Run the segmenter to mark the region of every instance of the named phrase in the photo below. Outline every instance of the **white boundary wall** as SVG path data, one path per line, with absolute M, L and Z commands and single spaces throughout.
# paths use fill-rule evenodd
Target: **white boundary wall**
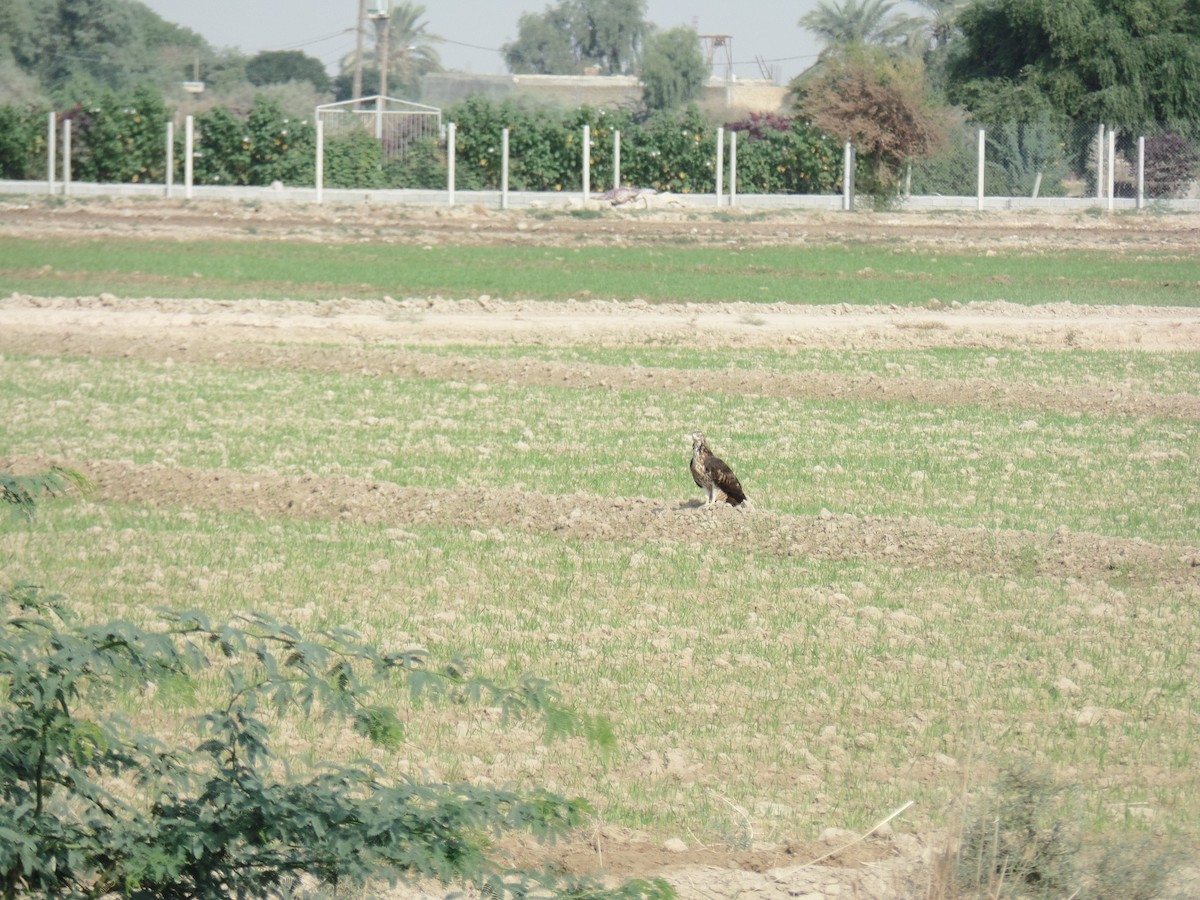
M 264 201 L 287 203 L 318 203 L 314 187 L 254 187 L 195 185 L 190 196 L 195 200 Z M 447 191 L 407 189 L 367 190 L 324 188 L 323 202 L 433 206 L 447 206 Z M 736 208 L 746 209 L 843 210 L 843 195 L 809 195 L 747 194 L 738 192 Z M 986 197 L 984 210 L 1038 210 L 1059 211 L 1106 210 L 1108 201 L 1093 198 Z M 106 197 L 164 197 L 162 184 L 102 184 L 74 181 L 69 194 L 73 198 Z M 583 206 L 579 192 L 508 192 L 510 209 L 577 209 Z M 912 196 L 898 201 L 889 208 L 895 211 L 945 210 L 977 210 L 977 196 L 938 196 Z M 715 193 L 678 194 L 662 193 L 647 199 L 644 205 L 656 208 L 696 208 L 716 206 Z M 501 191 L 456 191 L 452 205 L 476 206 L 501 210 Z M 47 196 L 46 181 L 0 181 L 0 196 Z M 1154 201 L 1144 209 L 1200 212 L 1200 198 Z M 1114 211 L 1137 210 L 1135 198 L 1114 198 Z M 594 196 L 587 204 L 596 208 L 610 206 L 609 202 Z M 625 208 L 641 208 L 641 201 L 629 203 Z

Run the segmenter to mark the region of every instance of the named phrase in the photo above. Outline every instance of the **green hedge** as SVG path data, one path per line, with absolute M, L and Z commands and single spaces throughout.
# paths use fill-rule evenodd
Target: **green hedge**
M 693 107 L 678 113 L 659 112 L 640 117 L 627 110 L 542 108 L 474 96 L 444 111 L 443 121 L 456 123 L 456 187 L 464 191 L 501 188 L 502 129 L 509 128 L 509 188 L 515 191 L 579 191 L 582 187 L 582 126 L 590 126 L 591 189 L 598 192 L 612 186 L 614 132 L 620 131 L 621 184 L 681 193 L 714 192 L 716 127 Z M 268 185 L 277 180 L 290 185 L 315 184 L 315 127 L 311 119 L 289 116 L 275 102 L 260 96 L 246 116 L 217 107 L 195 117 L 194 184 Z M 131 183 L 164 181 L 166 122 L 174 116 L 149 89 L 138 89 L 127 95 L 108 94 L 59 113 L 72 121 L 72 178 L 81 181 Z M 799 121 L 776 120 L 774 128 L 760 130 L 755 123 L 732 123 L 727 127 L 738 130 L 738 191 L 745 193 L 831 193 L 838 190 L 840 150 L 836 143 Z M 331 188 L 445 188 L 447 176 L 446 141 L 427 139 L 412 143 L 402 159 L 383 160 L 379 143 L 365 131 L 328 137 L 325 142 L 324 185 Z M 34 180 L 45 176 L 47 113 L 0 106 L 0 178 Z M 174 178 L 182 181 L 184 144 L 181 131 L 175 138 Z
M 47 169 L 47 132 L 48 114 L 40 111 L 21 110 L 10 106 L 0 106 L 0 178 L 16 180 L 29 180 L 46 177 Z

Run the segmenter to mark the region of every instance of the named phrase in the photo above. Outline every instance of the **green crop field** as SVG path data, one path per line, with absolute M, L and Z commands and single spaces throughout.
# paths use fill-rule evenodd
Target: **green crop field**
M 597 345 L 583 338 L 417 345 L 390 339 L 367 344 L 360 369 L 314 367 L 285 327 L 245 339 L 277 354 L 272 365 L 242 355 L 235 339 L 174 361 L 149 351 L 151 337 L 64 353 L 32 331 L 0 340 L 0 463 L 58 459 L 96 481 L 92 496 L 46 500 L 35 520 L 0 519 L 5 581 L 32 580 L 66 596 L 90 617 L 151 621 L 155 607 L 200 608 L 218 619 L 257 609 L 303 628 L 350 627 L 385 647 L 421 646 L 498 678 L 533 672 L 557 684 L 570 705 L 610 720 L 618 745 L 609 755 L 573 741 L 547 747 L 523 729 L 505 730 L 482 709 L 403 709 L 409 731 L 402 747 L 384 751 L 298 721 L 279 724 L 299 758 L 367 754 L 392 774 L 546 787 L 591 801 L 598 821 L 730 849 L 813 837 L 829 826 L 863 830 L 913 800 L 894 828 L 922 833 L 958 827 L 977 796 L 1010 764 L 1032 762 L 1076 789 L 1071 821 L 1096 834 L 1145 833 L 1195 848 L 1200 834 L 1200 422 L 1200 351 L 973 346 L 848 348 Z M 1200 256 L 1179 254 L 917 252 L 873 241 L 811 247 L 500 247 L 86 240 L 56 241 L 0 237 L 0 295 L 298 299 L 430 295 L 561 300 L 578 295 L 655 303 L 731 300 L 918 304 L 978 300 L 1196 307 Z M 751 510 L 703 509 L 687 471 L 688 432 L 700 428 L 736 470 L 753 502 Z M 204 691 L 122 704 L 133 719 L 179 740 Z M 911 381 L 938 388 L 912 397 L 806 392 L 805 378 Z M 684 373 L 691 385 L 677 390 L 601 379 L 591 369 Z M 513 361 L 565 366 L 562 382 L 513 377 Z M 438 373 L 385 375 L 389 364 L 416 357 L 444 362 Z M 738 372 L 796 385 L 795 390 L 738 387 Z M 1110 396 L 1161 400 L 1149 415 Z M 346 348 L 332 337 L 318 350 L 334 359 Z
M 1200 257 L 1163 251 L 1114 254 L 1102 251 L 1035 253 L 1019 248 L 981 253 L 955 248 L 916 251 L 910 246 L 857 243 L 841 246 L 723 247 L 676 245 L 617 247 L 465 247 L 412 244 L 262 241 L 150 240 L 114 242 L 100 238 L 52 241 L 0 237 L 0 291 L 72 296 L 109 292 L 121 296 L 293 299 L 429 295 L 456 296 L 498 295 L 511 299 L 562 299 L 580 295 L 651 302 L 710 301 L 925 304 L 934 298 L 944 303 L 1002 299 L 1023 305 L 1054 301 L 1126 305 L 1200 306 Z

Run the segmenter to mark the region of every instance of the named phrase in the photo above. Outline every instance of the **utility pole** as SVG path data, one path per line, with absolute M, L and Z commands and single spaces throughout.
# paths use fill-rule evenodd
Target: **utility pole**
M 390 15 L 386 15 L 383 20 L 381 47 L 379 54 L 380 76 L 380 83 L 379 92 L 382 98 L 388 96 L 388 59 L 390 40 Z
M 354 109 L 358 110 L 359 106 L 358 101 L 362 94 L 363 57 L 364 49 L 364 34 L 366 26 L 366 20 L 367 0 L 359 0 L 356 34 L 356 44 L 352 94 L 355 101 Z
M 377 1 L 376 5 L 370 15 L 376 26 L 377 32 L 377 60 L 379 67 L 379 95 L 383 97 L 387 96 L 388 69 L 388 56 L 390 40 L 390 22 L 391 2 L 387 0 L 386 5 Z

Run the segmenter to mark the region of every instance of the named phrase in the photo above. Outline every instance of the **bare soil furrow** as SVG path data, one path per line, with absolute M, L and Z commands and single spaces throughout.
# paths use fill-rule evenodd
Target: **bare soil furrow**
M 16 325 L 0 331 L 0 351 L 207 364 L 235 360 L 240 367 L 346 373 L 374 377 L 399 377 L 590 389 L 639 390 L 675 393 L 700 390 L 724 394 L 833 401 L 902 402 L 944 406 L 978 406 L 1079 415 L 1200 420 L 1200 396 L 1138 392 L 1109 384 L 1102 386 L 1068 385 L 1049 387 L 1007 380 L 959 379 L 932 380 L 902 376 L 836 375 L 825 373 L 784 374 L 746 370 L 694 370 L 586 365 L 526 359 L 483 360 L 466 356 L 433 354 L 399 347 L 364 347 L 360 341 L 331 348 L 313 344 L 269 344 L 196 335 L 184 337 L 150 333 L 107 334 L 84 330 L 41 329 L 30 325 Z
M 1012 573 L 1093 581 L 1119 580 L 1167 585 L 1200 585 L 1200 547 L 1069 532 L 1061 528 L 1052 533 L 947 526 L 921 518 L 893 519 L 824 512 L 816 518 L 782 514 L 766 509 L 703 508 L 696 499 L 684 502 L 642 497 L 601 497 L 586 494 L 552 495 L 509 488 L 460 490 L 418 488 L 337 476 L 286 476 L 172 467 L 110 460 L 79 461 L 56 461 L 85 474 L 95 485 L 94 499 L 111 502 L 163 504 L 319 520 L 350 520 L 373 525 L 411 526 L 430 525 L 557 535 L 569 540 L 633 541 L 689 549 L 738 548 L 764 559 L 861 560 L 905 569 L 923 567 L 1005 577 Z M 0 467 L 20 472 L 44 470 L 54 460 L 23 458 L 0 462 Z
M 326 204 L 258 203 L 205 199 L 179 201 L 110 197 L 101 204 L 84 198 L 65 198 L 51 206 L 19 197 L 0 201 L 0 234 L 44 234 L 61 238 L 92 237 L 100 230 L 108 236 L 135 239 L 272 241 L 307 240 L 329 243 L 370 241 L 413 244 L 583 246 L 658 243 L 724 247 L 867 241 L 958 249 L 1002 246 L 1035 252 L 1047 249 L 1171 249 L 1194 242 L 1197 214 L 1187 212 L 1159 215 L 1097 217 L 1093 211 L 1006 210 L 984 216 L 971 211 L 873 213 L 794 209 L 766 211 L 732 207 L 713 217 L 696 207 L 674 207 L 665 195 L 656 210 L 606 210 L 599 218 L 571 215 L 567 197 L 558 209 L 504 211 L 475 204 L 424 207 L 387 203 Z

